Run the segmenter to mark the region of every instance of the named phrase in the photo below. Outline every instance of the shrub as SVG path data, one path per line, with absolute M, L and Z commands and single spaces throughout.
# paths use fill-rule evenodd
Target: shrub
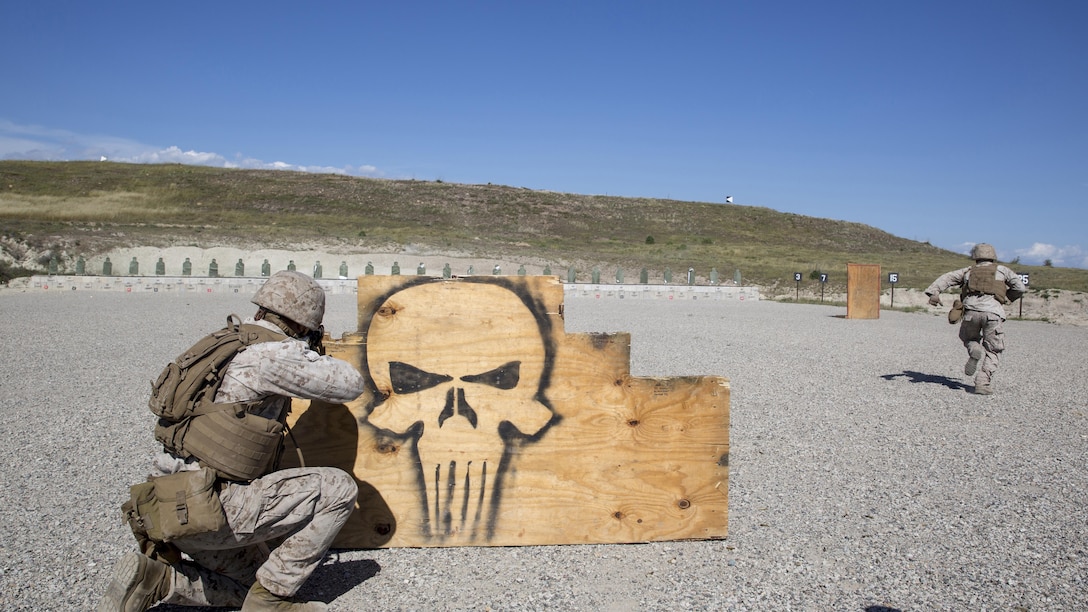
M 34 275 L 37 271 L 15 266 L 7 262 L 0 261 L 0 284 L 7 284 L 11 279 L 21 277 L 26 277 Z

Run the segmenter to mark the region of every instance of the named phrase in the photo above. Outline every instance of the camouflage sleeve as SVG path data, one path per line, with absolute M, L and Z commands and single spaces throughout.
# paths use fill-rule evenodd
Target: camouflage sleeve
M 320 355 L 308 348 L 304 342 L 289 339 L 279 342 L 269 342 L 251 346 L 234 360 L 242 360 L 252 367 L 230 373 L 236 376 L 250 376 L 245 385 L 262 395 L 268 394 L 339 403 L 355 400 L 363 391 L 365 382 L 361 374 L 349 363 L 333 357 Z
M 944 274 L 939 277 L 924 290 L 925 294 L 930 296 L 938 294 L 949 288 L 963 285 L 966 277 L 966 272 L 971 268 L 963 268 L 958 270 L 952 271 Z

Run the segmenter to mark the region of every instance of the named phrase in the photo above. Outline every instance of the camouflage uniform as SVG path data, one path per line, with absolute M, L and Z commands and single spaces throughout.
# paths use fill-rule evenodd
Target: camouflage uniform
M 240 606 L 255 579 L 271 592 L 282 597 L 293 596 L 315 569 L 354 508 L 358 485 L 350 474 L 336 468 L 318 467 L 279 470 L 247 483 L 226 483 L 219 494 L 229 524 L 224 530 L 179 539 L 174 542 L 190 559 L 173 568 L 173 587 L 163 602 L 191 606 Z M 289 407 L 292 397 L 338 403 L 353 400 L 363 392 L 363 377 L 348 363 L 314 352 L 302 341 L 290 338 L 281 341 L 256 344 L 239 353 L 228 366 L 215 402 L 228 403 L 264 399 L 256 413 L 273 420 Z M 152 477 L 198 467 L 193 460 L 188 462 L 165 452 L 153 461 Z M 250 318 L 245 322 L 280 331 L 274 324 Z
M 966 375 L 974 374 L 975 393 L 989 393 L 992 379 L 1000 363 L 1000 357 L 1005 347 L 1004 340 L 1003 324 L 1007 316 L 1003 304 L 992 294 L 967 294 L 962 297 L 964 312 L 960 322 L 959 337 L 967 351 L 970 359 L 965 370 Z M 925 291 L 931 298 L 952 287 L 963 287 L 967 285 L 971 266 L 946 273 L 937 278 Z M 1020 277 L 1011 268 L 990 261 L 988 265 L 996 266 L 996 280 L 1006 286 L 1011 301 L 1025 293 L 1026 289 Z M 983 354 L 975 359 L 980 349 Z

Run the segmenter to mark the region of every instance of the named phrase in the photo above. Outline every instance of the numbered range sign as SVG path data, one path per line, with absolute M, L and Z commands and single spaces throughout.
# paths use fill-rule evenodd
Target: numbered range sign
M 828 279 L 828 275 L 826 273 L 822 273 L 819 275 L 819 279 L 821 283 L 826 283 Z
M 895 284 L 898 284 L 899 276 L 897 272 L 890 272 L 888 275 L 888 282 L 892 285 L 891 289 L 890 300 L 890 306 L 894 308 L 894 292 Z
M 1025 289 L 1029 286 L 1029 281 L 1030 281 L 1028 273 L 1019 274 L 1020 279 L 1024 285 Z M 1021 299 L 1019 299 L 1019 315 L 1022 319 L 1023 315 L 1023 300 L 1021 295 Z
M 802 273 L 798 272 L 794 274 L 794 278 L 795 282 L 799 282 L 801 281 L 803 277 Z

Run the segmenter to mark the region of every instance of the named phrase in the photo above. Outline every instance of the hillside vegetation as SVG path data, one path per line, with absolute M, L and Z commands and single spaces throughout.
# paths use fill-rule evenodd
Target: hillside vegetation
M 0 161 L 0 222 L 8 261 L 15 259 L 9 251 L 20 248 L 58 256 L 63 261 L 125 247 L 186 245 L 291 248 L 305 245 L 349 252 L 396 252 L 404 247 L 454 255 L 547 261 L 559 266 L 672 270 L 678 275 L 693 266 L 703 278 L 715 267 L 725 280 L 741 269 L 746 283 L 793 285 L 793 273 L 802 271 L 807 282 L 820 271 L 830 274 L 832 284 L 845 284 L 846 263 L 880 264 L 885 272 L 899 272 L 900 287 L 922 288 L 940 273 L 970 263 L 962 255 L 896 236 L 866 225 L 778 212 L 767 208 L 658 199 L 567 194 L 496 185 L 477 185 L 173 165 L 144 165 L 103 162 L 46 162 Z M 1088 290 L 1088 270 L 1017 265 L 1017 271 L 1031 273 L 1031 287 Z

